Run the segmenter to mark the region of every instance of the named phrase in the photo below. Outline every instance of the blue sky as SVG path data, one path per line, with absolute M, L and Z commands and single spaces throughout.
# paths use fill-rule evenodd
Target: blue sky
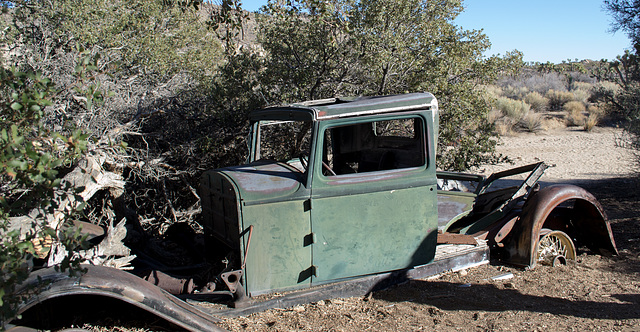
M 524 53 L 524 60 L 543 62 L 550 61 L 556 63 L 569 59 L 589 59 L 594 60 L 607 59 L 612 60 L 630 47 L 630 41 L 623 32 L 610 33 L 611 16 L 602 9 L 603 0 L 546 0 L 530 1 L 508 0 L 464 0 L 465 11 L 456 19 L 456 24 L 466 29 L 483 29 L 492 43 L 492 47 L 485 55 L 500 54 L 516 49 Z M 243 0 L 243 6 L 246 10 L 255 11 L 262 5 L 266 4 L 267 0 Z

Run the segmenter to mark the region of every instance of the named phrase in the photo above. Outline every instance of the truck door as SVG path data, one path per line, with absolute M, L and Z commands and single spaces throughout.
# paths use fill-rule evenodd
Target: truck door
M 316 154 L 311 197 L 311 220 L 313 240 L 312 261 L 315 272 L 312 283 L 400 269 L 427 263 L 432 260 L 435 252 L 437 225 L 436 176 L 432 141 L 426 133 L 425 128 L 432 128 L 432 118 L 415 115 L 407 115 L 402 117 L 386 118 L 365 122 L 361 119 L 320 125 Z

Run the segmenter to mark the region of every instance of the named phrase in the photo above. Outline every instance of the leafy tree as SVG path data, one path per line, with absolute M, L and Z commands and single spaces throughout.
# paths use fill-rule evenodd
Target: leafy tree
M 439 164 L 441 168 L 461 170 L 495 158 L 491 124 L 485 119 L 490 105 L 475 87 L 495 78 L 498 74 L 516 70 L 523 65 L 521 53 L 515 51 L 502 58 L 497 57 L 483 58 L 483 52 L 491 46 L 487 37 L 480 31 L 467 31 L 456 26 L 453 21 L 463 9 L 461 1 L 455 0 L 432 1 L 412 0 L 363 1 L 347 0 L 328 2 L 317 0 L 282 1 L 272 0 L 261 10 L 259 39 L 266 52 L 266 61 L 261 88 L 270 103 L 289 102 L 305 99 L 317 99 L 348 95 L 378 95 L 404 93 L 415 91 L 430 91 L 438 97 L 442 108 L 439 148 Z
M 21 299 L 14 292 L 15 286 L 28 277 L 30 261 L 35 257 L 44 258 L 48 250 L 47 242 L 59 241 L 69 249 L 75 249 L 83 240 L 72 228 L 70 232 L 52 228 L 45 216 L 53 213 L 61 199 L 68 195 L 74 195 L 74 191 L 61 182 L 60 170 L 70 165 L 86 148 L 86 136 L 77 131 L 68 136 L 47 130 L 42 123 L 45 106 L 49 106 L 56 93 L 52 82 L 38 73 L 10 70 L 0 67 L 0 163 L 4 172 L 0 175 L 0 255 L 0 330 L 16 313 L 16 306 Z M 67 256 L 61 269 L 70 268 L 70 273 L 80 272 L 79 260 Z M 34 219 L 30 225 L 10 224 L 10 217 L 28 214 Z M 73 210 L 69 210 L 67 218 L 72 215 Z
M 112 75 L 126 78 L 135 74 L 169 77 L 180 71 L 187 71 L 193 74 L 205 74 L 217 65 L 221 48 L 215 35 L 210 33 L 202 12 L 197 10 L 199 1 L 163 1 L 159 0 L 109 1 L 72 1 L 68 0 L 34 1 L 11 1 L 13 9 L 13 20 L 8 37 L 24 42 L 24 48 L 33 59 L 26 59 L 27 65 L 37 68 L 37 63 L 79 48 L 90 50 L 97 46 L 105 58 L 103 65 L 110 69 Z
M 612 27 L 613 31 L 617 31 L 621 30 L 626 33 L 632 42 L 636 54 L 640 54 L 640 2 L 636 0 L 604 0 L 604 8 L 611 14 L 614 20 Z
M 640 97 L 640 54 L 640 1 L 620 0 L 604 0 L 605 7 L 613 17 L 615 22 L 612 24 L 613 31 L 621 30 L 625 32 L 632 42 L 634 48 L 633 52 L 627 51 L 622 55 L 617 57 L 616 61 L 610 63 L 608 73 L 610 79 L 620 85 L 621 89 L 617 92 L 610 92 L 604 95 L 605 97 L 615 109 L 621 112 L 627 119 L 629 123 L 627 129 L 634 137 L 632 144 L 636 149 L 640 149 Z

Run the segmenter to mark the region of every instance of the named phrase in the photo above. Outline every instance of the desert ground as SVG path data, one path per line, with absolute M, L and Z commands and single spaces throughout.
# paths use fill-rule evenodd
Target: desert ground
M 640 331 L 640 206 L 636 203 L 640 197 L 639 181 L 635 170 L 636 158 L 633 151 L 624 147 L 624 136 L 621 129 L 613 127 L 598 127 L 588 133 L 577 128 L 563 128 L 551 129 L 538 133 L 519 133 L 502 138 L 497 150 L 513 160 L 513 165 L 493 165 L 480 167 L 474 172 L 488 175 L 497 170 L 542 161 L 552 166 L 542 179 L 543 184 L 561 182 L 577 184 L 591 191 L 601 202 L 609 218 L 619 252 L 615 257 L 603 257 L 583 250 L 578 252 L 578 259 L 560 267 L 540 266 L 530 270 L 501 265 L 496 262 L 467 270 L 447 273 L 424 280 L 415 280 L 364 297 L 332 299 L 286 309 L 272 310 L 247 316 L 224 320 L 220 327 L 233 331 L 418 331 L 422 330 L 459 331 Z M 497 280 L 491 277 L 512 273 L 512 278 Z

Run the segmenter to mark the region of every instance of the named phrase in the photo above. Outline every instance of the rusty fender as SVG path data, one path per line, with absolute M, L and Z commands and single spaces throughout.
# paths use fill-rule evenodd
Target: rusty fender
M 76 295 L 90 295 L 103 296 L 117 299 L 133 305 L 181 327 L 189 331 L 225 331 L 214 324 L 217 319 L 202 312 L 193 306 L 173 296 L 160 288 L 129 273 L 117 269 L 106 267 L 85 265 L 87 272 L 81 276 L 71 277 L 67 273 L 57 272 L 52 268 L 42 269 L 31 273 L 28 279 L 19 286 L 17 293 L 28 295 L 19 309 L 20 314 L 39 303 L 55 298 Z M 32 291 L 41 287 L 39 292 Z M 39 282 L 40 277 L 45 284 Z
M 617 250 L 609 222 L 600 204 L 592 194 L 580 187 L 572 185 L 560 184 L 546 187 L 529 197 L 524 207 L 520 218 L 511 231 L 505 242 L 505 248 L 509 254 L 505 261 L 512 264 L 531 267 L 535 267 L 535 252 L 541 230 L 543 226 L 568 232 L 571 237 L 575 237 L 579 243 L 586 245 L 592 250 L 605 255 L 617 254 Z M 557 218 L 548 218 L 559 205 L 570 200 L 575 200 L 572 210 L 563 217 Z M 563 228 L 558 228 L 560 224 Z

